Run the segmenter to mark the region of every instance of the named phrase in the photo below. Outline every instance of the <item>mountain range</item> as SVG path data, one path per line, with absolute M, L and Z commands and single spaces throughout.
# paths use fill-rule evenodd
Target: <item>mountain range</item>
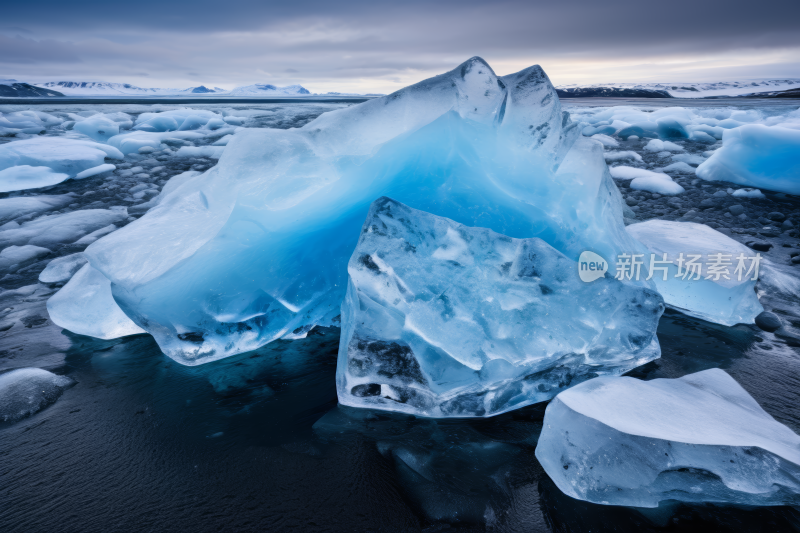
M 161 88 L 143 88 L 126 83 L 77 81 L 55 81 L 39 83 L 0 79 L 0 97 L 47 97 L 70 96 L 74 97 L 175 96 L 283 97 L 324 96 L 382 96 L 378 94 L 361 95 L 352 93 L 312 93 L 301 85 L 278 86 L 270 84 L 256 84 L 238 87 L 228 90 L 217 87 L 209 88 L 203 85 L 183 89 Z M 796 98 L 800 88 L 800 78 L 692 83 L 620 83 L 555 85 L 560 98 L 594 97 L 663 98 L 708 98 L 754 96 Z

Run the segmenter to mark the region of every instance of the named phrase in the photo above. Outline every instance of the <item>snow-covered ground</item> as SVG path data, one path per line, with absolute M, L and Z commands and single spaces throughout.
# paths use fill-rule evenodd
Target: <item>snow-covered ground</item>
M 587 84 L 574 84 L 556 85 L 556 89 L 591 88 L 605 87 L 627 89 L 641 89 L 657 91 L 665 91 L 675 98 L 691 98 L 730 97 L 800 88 L 800 78 L 790 78 L 788 79 L 772 79 L 756 80 L 691 83 L 678 82 L 672 83 L 609 83 Z

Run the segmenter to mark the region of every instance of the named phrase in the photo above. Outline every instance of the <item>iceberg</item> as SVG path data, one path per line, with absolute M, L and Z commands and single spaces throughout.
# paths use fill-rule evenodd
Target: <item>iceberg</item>
M 408 207 L 384 196 L 373 203 L 348 266 L 347 294 L 341 308 L 341 335 L 336 381 L 340 404 L 389 410 L 429 417 L 478 417 L 491 416 L 554 397 L 559 391 L 596 376 L 620 374 L 661 356 L 655 332 L 664 307 L 663 299 L 651 288 L 623 283 L 608 275 L 587 284 L 579 278 L 578 264 L 538 238 L 514 239 L 483 228 L 473 228 Z
M 769 505 L 798 505 L 800 501 L 800 436 L 765 412 L 737 382 L 722 370 L 714 368 L 679 378 L 644 381 L 628 377 L 601 377 L 586 382 L 561 393 L 548 405 L 535 454 L 544 469 L 561 491 L 574 498 L 601 504 L 657 508 L 659 501 L 711 502 L 754 506 Z
M 60 397 L 64 390 L 73 384 L 72 380 L 64 376 L 60 376 L 39 368 L 21 368 L 0 375 L 0 422 L 15 422 L 38 412 L 52 404 Z
M 800 194 L 800 161 L 797 156 L 800 151 L 800 131 L 786 127 L 749 124 L 724 131 L 722 148 L 714 152 L 709 159 L 700 165 L 696 171 L 697 176 L 706 180 L 725 181 L 754 188 L 760 188 L 797 195 Z
M 63 288 L 47 301 L 47 309 L 51 320 L 57 325 L 75 333 L 102 339 L 111 339 L 145 332 L 128 318 L 114 301 L 109 280 L 88 264 L 84 264 Z
M 689 315 L 712 322 L 730 326 L 740 323 L 753 324 L 756 316 L 764 310 L 755 292 L 756 278 L 759 271 L 754 264 L 756 253 L 744 245 L 703 224 L 657 220 L 628 225 L 626 230 L 655 256 L 655 261 L 663 261 L 666 253 L 666 263 L 653 263 L 652 279 L 667 305 Z M 689 266 L 690 255 L 695 257 L 696 270 Z M 648 255 L 644 266 L 649 270 L 650 264 Z M 715 269 L 720 270 L 719 274 L 714 273 Z
M 411 206 L 471 226 L 483 227 L 514 238 L 540 238 L 574 261 L 588 247 L 607 258 L 638 246 L 622 227 L 622 199 L 608 172 L 600 142 L 583 138 L 562 108 L 549 79 L 539 65 L 499 78 L 481 58 L 473 58 L 453 70 L 386 96 L 323 114 L 299 129 L 245 129 L 233 135 L 216 166 L 182 184 L 138 220 L 94 242 L 85 252 L 91 266 L 109 280 L 114 299 L 134 323 L 154 336 L 164 353 L 184 364 L 195 365 L 256 348 L 279 338 L 298 338 L 315 325 L 331 325 L 337 316 L 347 285 L 347 264 L 372 201 L 385 195 Z M 109 142 L 129 136 L 193 134 L 198 131 L 139 132 L 112 137 Z M 165 128 L 151 118 L 139 123 L 158 129 Z

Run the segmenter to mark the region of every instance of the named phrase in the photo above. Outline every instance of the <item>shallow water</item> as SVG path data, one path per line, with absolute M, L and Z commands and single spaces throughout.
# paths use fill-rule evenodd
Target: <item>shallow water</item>
M 439 421 L 337 406 L 334 378 L 339 331 L 318 327 L 304 340 L 275 342 L 259 350 L 197 367 L 183 367 L 163 355 L 148 334 L 106 342 L 65 332 L 50 322 L 43 303 L 58 288 L 35 283 L 37 275 L 50 258 L 0 282 L 0 326 L 12 325 L 0 333 L 0 371 L 29 366 L 43 367 L 77 382 L 54 405 L 21 422 L 0 426 L 0 531 L 444 531 L 799 531 L 800 511 L 789 507 L 749 509 L 712 505 L 665 504 L 653 511 L 578 502 L 560 493 L 533 456 L 546 405 L 541 404 L 489 419 Z M 672 378 L 714 367 L 726 369 L 774 418 L 800 433 L 800 350 L 793 341 L 749 326 L 719 327 L 667 310 L 658 329 L 663 357 L 627 374 L 641 379 Z M 326 109 L 285 108 L 254 118 L 247 126 L 291 127 L 303 124 Z M 780 312 L 791 330 L 800 326 L 800 307 L 796 297 L 766 293 L 761 301 Z M 66 182 L 45 193 L 87 192 L 105 179 Z M 794 198 L 774 195 L 751 208 L 767 210 L 779 204 L 790 212 L 800 206 Z M 167 161 L 164 177 L 215 161 L 205 160 Z M 777 249 L 768 256 L 785 268 L 783 243 L 794 249 L 799 242 L 784 235 L 772 238 Z M 95 202 L 124 202 L 124 197 L 109 195 Z M 52 256 L 77 250 L 70 244 Z M 133 165 L 148 157 L 130 156 Z

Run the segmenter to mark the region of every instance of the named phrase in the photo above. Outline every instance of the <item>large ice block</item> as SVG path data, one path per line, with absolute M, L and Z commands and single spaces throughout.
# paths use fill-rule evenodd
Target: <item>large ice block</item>
M 725 235 L 703 224 L 658 220 L 650 220 L 645 222 L 629 225 L 626 229 L 636 239 L 647 247 L 650 253 L 655 254 L 653 265 L 652 280 L 668 305 L 685 313 L 708 321 L 730 326 L 740 323 L 753 324 L 756 316 L 763 311 L 755 290 L 761 260 L 754 251 Z M 649 274 L 651 256 L 645 256 L 643 272 Z M 695 261 L 696 267 L 688 265 L 692 256 L 698 256 Z M 666 253 L 666 263 L 655 262 L 663 260 Z
M 797 155 L 800 151 L 800 131 L 784 127 L 751 124 L 725 130 L 723 134 L 723 147 L 713 153 L 709 159 L 698 167 L 696 173 L 698 177 L 708 180 L 718 180 L 793 194 L 800 194 L 800 160 Z
M 622 228 L 622 200 L 608 173 L 601 143 L 579 137 L 546 75 L 538 65 L 499 79 L 481 58 L 473 58 L 450 72 L 362 104 L 326 113 L 299 129 L 247 129 L 234 134 L 216 167 L 182 184 L 138 220 L 92 244 L 85 252 L 93 268 L 109 279 L 116 302 L 133 321 L 153 335 L 164 352 L 184 364 L 198 364 L 259 347 L 275 339 L 302 336 L 315 324 L 328 324 L 338 315 L 347 282 L 346 266 L 371 202 L 383 195 L 466 225 L 485 227 L 515 238 L 539 237 L 574 260 L 589 246 L 611 260 L 618 251 L 637 245 Z M 139 132 L 124 136 L 194 134 L 196 130 L 165 133 Z
M 734 379 L 720 369 L 710 369 L 676 379 L 659 379 L 644 381 L 628 377 L 602 377 L 588 381 L 559 394 L 547 407 L 541 435 L 535 453 L 547 473 L 562 492 L 574 498 L 601 504 L 656 508 L 660 501 L 713 502 L 746 505 L 798 505 L 800 501 L 800 436 L 768 414 Z
M 342 329 L 336 378 L 340 404 L 391 410 L 432 417 L 490 416 L 551 398 L 563 389 L 599 375 L 620 374 L 660 356 L 660 349 L 655 333 L 664 305 L 661 296 L 650 288 L 624 283 L 609 275 L 588 283 L 579 278 L 578 264 L 538 238 L 514 239 L 486 229 L 468 227 L 445 218 L 419 211 L 384 197 L 373 203 L 348 266 L 347 294 L 342 307 Z

